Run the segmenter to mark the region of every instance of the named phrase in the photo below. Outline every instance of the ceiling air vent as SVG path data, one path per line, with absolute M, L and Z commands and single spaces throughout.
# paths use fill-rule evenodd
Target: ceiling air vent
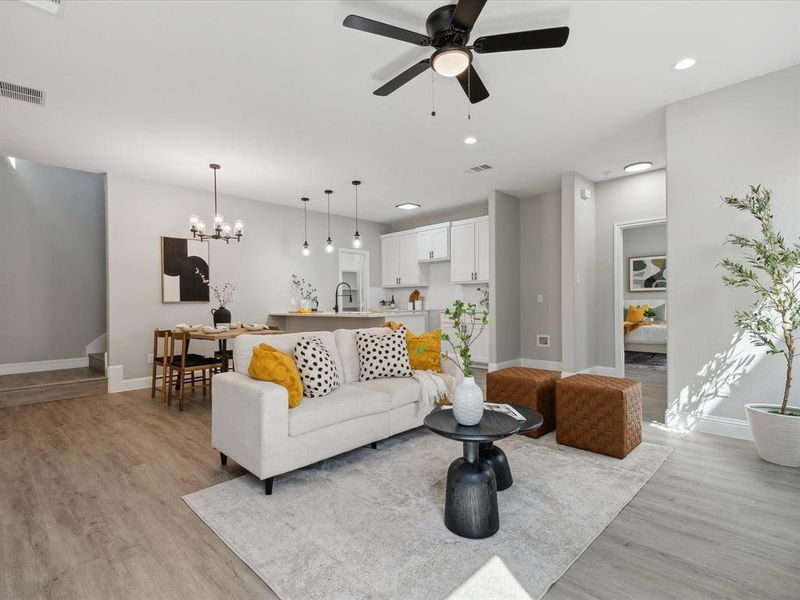
M 44 105 L 44 93 L 43 91 L 12 83 L 0 81 L 0 96 L 3 97 L 39 105 Z
M 481 172 L 493 169 L 491 165 L 486 164 L 482 164 L 477 166 L 472 167 L 465 170 L 464 173 L 468 174 Z
M 62 5 L 62 0 L 22 0 L 23 2 L 52 14 L 58 14 L 60 9 Z

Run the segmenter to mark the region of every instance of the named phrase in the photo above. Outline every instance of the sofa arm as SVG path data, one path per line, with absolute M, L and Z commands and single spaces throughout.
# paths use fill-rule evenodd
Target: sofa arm
M 260 478 L 265 478 L 267 458 L 283 445 L 288 435 L 288 393 L 286 388 L 273 383 L 254 379 L 236 372 L 227 372 L 213 376 L 212 382 L 212 446 Z

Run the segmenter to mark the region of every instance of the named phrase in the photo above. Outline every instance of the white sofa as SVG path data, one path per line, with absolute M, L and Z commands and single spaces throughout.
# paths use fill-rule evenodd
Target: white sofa
M 426 413 L 419 406 L 419 385 L 414 378 L 390 378 L 359 382 L 359 363 L 354 330 L 341 329 L 333 332 L 308 332 L 265 336 L 241 334 L 234 342 L 234 371 L 213 376 L 212 446 L 219 451 L 223 466 L 229 457 L 265 482 L 266 493 L 271 495 L 273 477 L 368 444 L 372 444 L 398 433 L 420 426 Z M 291 354 L 296 342 L 303 336 L 318 336 L 336 361 L 343 383 L 335 392 L 320 398 L 304 398 L 298 407 L 289 410 L 287 389 L 276 384 L 250 378 L 247 372 L 254 346 L 265 343 Z M 443 368 L 458 379 L 457 370 L 443 360 Z M 389 328 L 371 328 L 363 331 L 390 333 Z

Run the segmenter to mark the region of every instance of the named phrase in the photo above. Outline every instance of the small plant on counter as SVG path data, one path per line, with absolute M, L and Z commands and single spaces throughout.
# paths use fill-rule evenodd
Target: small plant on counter
M 465 302 L 461 300 L 454 301 L 453 306 L 444 310 L 444 315 L 453 323 L 453 334 L 441 333 L 441 340 L 448 343 L 460 360 L 457 360 L 444 351 L 442 357 L 453 362 L 466 377 L 473 377 L 473 363 L 471 353 L 471 347 L 484 331 L 489 322 L 489 311 L 488 290 L 481 291 L 481 297 L 478 304 Z
M 291 277 L 292 286 L 297 294 L 301 299 L 316 303 L 318 304 L 317 289 L 309 282 L 308 282 L 303 278 L 299 278 L 297 274 L 292 274 Z
M 200 276 L 203 283 L 209 288 L 220 307 L 228 307 L 232 302 L 232 297 L 233 293 L 236 289 L 236 286 L 230 283 L 225 283 L 222 287 L 211 285 L 210 280 L 206 278 L 200 270 L 197 267 L 195 272 Z

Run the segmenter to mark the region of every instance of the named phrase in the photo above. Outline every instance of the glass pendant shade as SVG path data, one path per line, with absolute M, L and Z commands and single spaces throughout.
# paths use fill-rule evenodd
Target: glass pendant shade
M 360 249 L 362 244 L 360 236 L 357 230 L 353 237 L 352 244 L 353 248 Z

